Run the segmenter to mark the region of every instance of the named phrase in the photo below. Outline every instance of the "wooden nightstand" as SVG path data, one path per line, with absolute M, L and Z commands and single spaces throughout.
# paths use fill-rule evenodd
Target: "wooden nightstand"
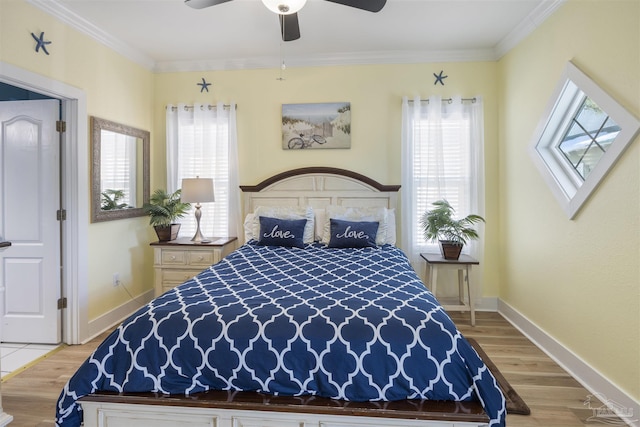
M 191 278 L 210 266 L 216 263 L 237 248 L 237 237 L 213 237 L 209 243 L 194 243 L 188 238 L 179 238 L 175 240 L 163 242 L 154 242 L 150 244 L 154 249 L 154 285 L 156 297 Z
M 458 260 L 454 260 L 444 259 L 440 254 L 428 253 L 421 253 L 420 255 L 426 262 L 426 273 L 425 277 L 428 277 L 428 285 L 432 293 L 436 296 L 438 270 L 443 269 L 451 269 L 458 270 L 458 294 L 459 304 L 449 305 L 442 304 L 446 311 L 470 311 L 471 325 L 475 327 L 475 290 L 469 281 L 469 272 L 472 265 L 478 265 L 479 261 L 465 254 L 461 254 Z M 464 283 L 466 284 L 469 303 L 467 304 L 464 299 Z

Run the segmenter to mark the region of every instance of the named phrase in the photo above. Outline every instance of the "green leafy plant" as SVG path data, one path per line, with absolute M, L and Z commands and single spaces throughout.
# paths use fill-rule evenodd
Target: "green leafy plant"
M 101 202 L 101 210 L 108 210 L 125 209 L 130 207 L 127 203 L 119 203 L 120 199 L 125 197 L 124 190 L 106 189 L 101 194 L 102 197 Z
M 150 216 L 150 225 L 154 226 L 167 227 L 174 223 L 178 219 L 184 216 L 191 207 L 191 203 L 182 202 L 180 198 L 181 194 L 181 188 L 172 193 L 169 193 L 162 189 L 157 189 L 150 197 L 149 202 L 143 206 L 144 211 Z
M 454 209 L 447 200 L 442 199 L 432 203 L 436 208 L 426 211 L 423 215 L 420 222 L 424 232 L 424 238 L 428 241 L 445 241 L 462 246 L 470 240 L 478 239 L 478 234 L 474 226 L 480 222 L 485 222 L 484 218 L 475 214 L 471 214 L 463 218 L 459 219 L 454 218 L 455 213 Z

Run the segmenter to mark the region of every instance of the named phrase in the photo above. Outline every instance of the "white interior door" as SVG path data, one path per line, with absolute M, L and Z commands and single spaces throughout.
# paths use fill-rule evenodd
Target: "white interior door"
M 0 251 L 0 342 L 58 343 L 61 339 L 60 310 L 56 307 L 61 288 L 60 255 L 60 224 L 57 217 L 60 201 L 60 164 L 59 135 L 56 130 L 56 122 L 59 116 L 59 102 L 55 100 L 0 101 L 0 240 L 11 242 L 11 246 Z

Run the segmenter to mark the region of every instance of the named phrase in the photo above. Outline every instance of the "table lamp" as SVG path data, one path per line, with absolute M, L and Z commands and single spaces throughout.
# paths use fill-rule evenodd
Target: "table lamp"
M 195 234 L 191 241 L 198 243 L 206 243 L 210 241 L 204 238 L 201 232 L 200 225 L 200 221 L 202 213 L 200 203 L 209 202 L 214 202 L 215 200 L 214 194 L 213 179 L 209 178 L 186 178 L 182 180 L 181 202 L 196 203 L 195 208 L 195 216 L 197 224 L 197 229 Z

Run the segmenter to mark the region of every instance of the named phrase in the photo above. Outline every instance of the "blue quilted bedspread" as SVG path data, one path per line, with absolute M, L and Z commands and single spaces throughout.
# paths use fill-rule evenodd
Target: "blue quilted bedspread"
M 250 242 L 199 275 L 159 297 L 135 313 L 107 337 L 71 378 L 61 393 L 57 406 L 56 423 L 65 427 L 82 425 L 82 410 L 76 400 L 95 391 L 138 392 L 149 391 L 173 394 L 190 394 L 211 389 L 256 391 L 286 395 L 309 394 L 354 401 L 415 399 L 481 401 L 494 426 L 504 426 L 506 413 L 504 398 L 493 376 L 413 270 L 403 252 L 392 246 L 358 249 L 330 249 L 317 244 L 307 245 L 304 249 L 262 246 Z

